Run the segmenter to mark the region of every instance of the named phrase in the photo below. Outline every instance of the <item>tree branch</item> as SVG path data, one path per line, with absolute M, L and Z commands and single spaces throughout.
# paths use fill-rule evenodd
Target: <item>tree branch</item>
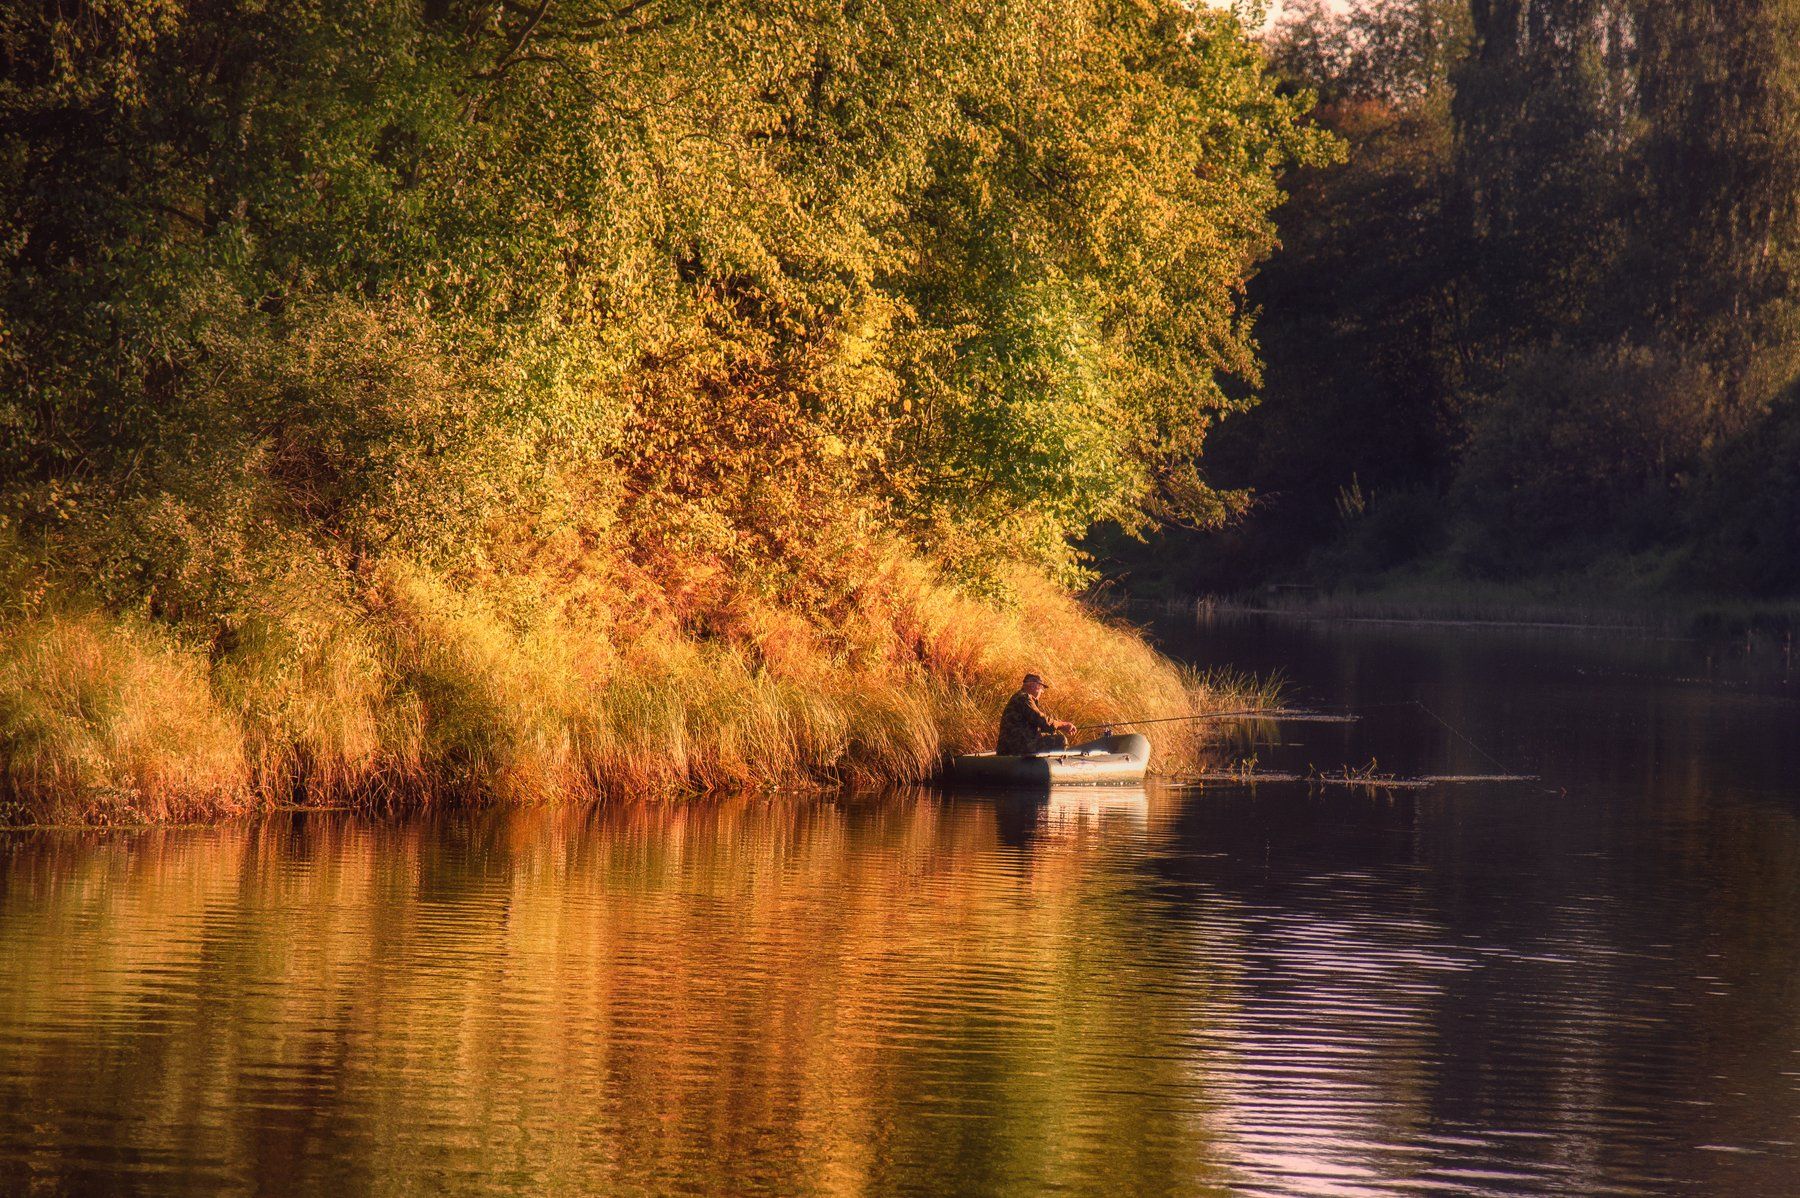
M 530 13 L 518 32 L 508 50 L 492 68 L 477 74 L 477 78 L 495 78 L 508 69 L 521 54 L 532 36 L 543 22 L 556 0 L 541 0 L 535 10 Z M 516 11 L 515 6 L 508 4 L 508 8 Z

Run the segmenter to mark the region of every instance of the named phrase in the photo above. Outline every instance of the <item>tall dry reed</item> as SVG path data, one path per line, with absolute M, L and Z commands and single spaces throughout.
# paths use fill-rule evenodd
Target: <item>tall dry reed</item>
M 1043 578 L 1023 569 L 1006 576 L 1003 599 L 972 596 L 914 557 L 890 551 L 860 563 L 855 582 L 809 612 L 745 590 L 666 587 L 647 600 L 589 577 L 582 586 L 483 588 L 392 561 L 373 571 L 356 599 L 321 600 L 316 592 L 276 596 L 203 650 L 140 618 L 47 612 L 10 618 L 0 643 L 0 769 L 12 821 L 108 822 L 183 818 L 285 803 L 420 804 L 447 801 L 539 802 L 569 798 L 667 796 L 714 788 L 923 779 L 947 753 L 987 746 L 1003 701 L 1027 670 L 1050 675 L 1056 712 L 1083 725 L 1148 714 L 1179 715 L 1255 702 L 1244 682 L 1202 678 L 1157 654 L 1135 630 L 1103 619 Z M 1193 728 L 1158 733 L 1164 759 L 1193 751 Z
M 241 811 L 252 801 L 253 785 L 241 724 L 214 697 L 203 661 L 145 621 L 90 614 L 52 614 L 9 627 L 0 641 L 0 785 L 11 820 L 93 823 L 175 820 Z

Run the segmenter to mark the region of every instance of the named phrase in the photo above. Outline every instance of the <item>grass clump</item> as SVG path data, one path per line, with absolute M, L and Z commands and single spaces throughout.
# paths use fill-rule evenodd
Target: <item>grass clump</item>
M 91 614 L 53 614 L 14 625 L 0 641 L 0 786 L 14 820 L 97 823 L 175 820 L 244 810 L 252 800 L 253 782 L 242 724 L 216 701 L 203 660 L 146 622 Z

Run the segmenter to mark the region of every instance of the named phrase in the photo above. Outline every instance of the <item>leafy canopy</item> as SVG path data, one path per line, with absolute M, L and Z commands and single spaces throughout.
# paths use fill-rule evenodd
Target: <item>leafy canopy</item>
M 474 564 L 495 527 L 621 529 L 627 541 L 713 557 L 769 580 L 803 569 L 822 521 L 901 531 L 942 552 L 1034 559 L 1073 572 L 1069 540 L 1099 521 L 1213 520 L 1231 504 L 1195 471 L 1208 429 L 1259 375 L 1242 288 L 1272 243 L 1278 172 L 1326 144 L 1264 74 L 1261 53 L 1231 15 L 1168 0 L 875 0 L 848 6 L 809 0 L 454 0 L 284 3 L 94 1 L 80 10 L 23 9 L 0 21 L 1 156 L 0 514 L 108 589 L 181 614 L 228 611 L 233 581 L 282 570 L 300 553 L 351 571 L 383 553 Z

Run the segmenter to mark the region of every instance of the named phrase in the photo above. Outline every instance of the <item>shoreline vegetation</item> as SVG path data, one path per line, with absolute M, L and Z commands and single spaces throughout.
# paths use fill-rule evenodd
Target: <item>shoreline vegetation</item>
M 1508 583 L 1453 579 L 1433 580 L 1400 579 L 1366 588 L 1337 589 L 1307 584 L 1275 584 L 1256 590 L 1176 601 L 1175 606 L 1198 615 L 1265 614 L 1311 619 L 1480 626 L 1539 627 L 1713 640 L 1741 640 L 1753 647 L 1791 651 L 1795 632 L 1800 629 L 1800 600 L 1759 600 L 1661 591 L 1643 593 L 1549 580 Z
M 1283 172 L 1338 153 L 1234 13 L 1172 0 L 873 0 L 869 3 L 563 0 L 555 5 L 300 0 L 263 11 L 156 0 L 65 15 L 51 6 L 0 24 L 0 213 L 0 778 L 11 823 L 182 820 L 299 802 L 383 805 L 678 794 L 699 788 L 913 779 L 988 737 L 1001 701 L 1028 668 L 1052 674 L 1058 712 L 1080 722 L 1244 704 L 1244 683 L 1196 678 L 1075 599 L 1096 577 L 1076 545 L 1096 527 L 1217 526 L 1245 501 L 1206 482 L 1200 457 L 1211 427 L 1249 404 L 1260 373 L 1246 282 L 1273 248 Z
M 575 614 L 560 604 L 510 612 L 405 566 L 378 570 L 357 610 L 317 614 L 309 630 L 271 624 L 227 653 L 211 655 L 150 620 L 70 608 L 11 622 L 0 636 L 0 726 L 6 738 L 0 823 L 107 825 L 204 819 L 282 806 L 408 807 L 443 802 L 534 802 L 672 797 L 706 790 L 863 785 L 928 779 L 946 753 L 986 748 L 1000 704 L 1029 667 L 1053 673 L 1057 714 L 1086 725 L 1148 712 L 1175 715 L 1267 705 L 1268 687 L 1246 678 L 1200 675 L 1157 654 L 1135 630 L 1100 616 L 1041 575 L 1015 570 L 1008 602 L 971 598 L 916 560 L 897 555 L 871 564 L 866 583 L 845 592 L 828 622 L 808 623 L 778 606 L 737 601 L 627 621 L 625 607 Z M 1164 765 L 1192 764 L 1206 730 L 1178 724 L 1157 738 Z

